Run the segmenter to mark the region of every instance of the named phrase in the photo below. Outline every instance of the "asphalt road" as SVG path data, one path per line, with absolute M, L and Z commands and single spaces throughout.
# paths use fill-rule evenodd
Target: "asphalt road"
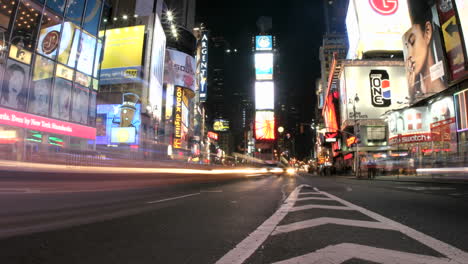
M 337 177 L 318 177 L 306 174 L 288 177 L 254 175 L 233 177 L 198 176 L 189 180 L 165 181 L 151 175 L 107 177 L 77 176 L 65 180 L 58 175 L 45 175 L 34 177 L 13 174 L 0 179 L 0 263 L 239 263 L 468 263 L 468 185 L 356 180 Z

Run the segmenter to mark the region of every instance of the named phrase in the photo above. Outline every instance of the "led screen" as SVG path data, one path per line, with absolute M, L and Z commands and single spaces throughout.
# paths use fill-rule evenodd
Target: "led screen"
M 163 85 L 164 63 L 166 44 L 166 37 L 163 29 L 158 15 L 156 15 L 155 29 L 153 35 L 153 42 L 151 64 L 151 69 L 149 91 L 149 103 L 152 108 L 153 113 L 152 114 L 158 123 L 161 119 L 162 112 L 163 92 Z
M 259 80 L 272 80 L 273 78 L 273 54 L 271 53 L 258 53 L 256 54 L 255 55 L 255 63 L 256 79 Z
M 137 103 L 134 107 L 130 107 L 120 104 L 97 105 L 97 129 L 96 144 L 105 145 L 116 143 L 128 143 L 137 144 L 139 143 L 138 136 L 140 129 L 141 119 L 140 115 L 141 105 Z M 132 137 L 136 138 L 130 143 Z M 134 136 L 132 134 L 133 129 L 135 131 Z M 114 132 L 114 141 L 113 138 L 113 134 Z
M 178 86 L 190 89 L 190 90 L 195 91 L 195 58 L 185 53 L 178 51 L 170 49 L 166 49 L 165 60 L 164 79 L 164 83 L 172 84 Z
M 256 140 L 274 140 L 275 138 L 275 125 L 274 112 L 272 111 L 258 111 L 256 112 L 255 121 L 255 136 Z
M 456 5 L 458 13 L 458 17 L 460 20 L 460 22 L 464 38 L 465 47 L 467 44 L 468 46 L 468 15 L 467 17 L 468 11 L 468 0 L 455 0 Z
M 256 82 L 255 85 L 255 104 L 256 110 L 270 110 L 274 109 L 274 83 L 270 81 L 266 82 Z
M 267 51 L 272 50 L 273 46 L 272 41 L 272 36 L 256 36 L 256 50 L 261 51 Z

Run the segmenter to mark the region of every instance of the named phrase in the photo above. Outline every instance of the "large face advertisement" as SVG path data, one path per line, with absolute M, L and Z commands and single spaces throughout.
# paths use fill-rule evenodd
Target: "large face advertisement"
M 151 105 L 153 112 L 153 116 L 158 123 L 161 119 L 162 112 L 163 90 L 164 59 L 165 55 L 166 43 L 166 37 L 163 29 L 158 15 L 156 15 L 155 25 L 153 37 L 152 55 L 151 62 L 151 69 L 149 91 L 149 104 Z
M 403 35 L 403 48 L 407 74 L 410 98 L 410 102 L 414 103 L 435 94 L 447 89 L 447 75 L 445 69 L 444 56 L 442 48 L 440 23 L 437 14 L 437 8 L 435 4 L 429 6 L 428 1 L 414 0 L 408 0 L 412 23 L 410 29 Z
M 107 84 L 130 83 L 140 81 L 140 77 L 141 71 L 145 26 L 134 26 L 132 27 L 119 28 L 108 30 L 105 33 L 106 37 L 103 60 L 101 67 L 100 80 L 102 84 Z
M 395 51 L 402 50 L 401 38 L 403 34 L 410 26 L 410 22 L 406 0 L 371 0 L 367 1 L 353 0 L 350 3 L 346 20 L 348 31 L 351 29 L 353 35 L 350 39 L 349 59 L 361 58 L 363 53 L 370 51 Z M 356 45 L 356 38 L 358 40 Z
M 272 111 L 258 111 L 256 112 L 255 121 L 255 136 L 256 140 L 274 140 L 275 138 L 275 125 L 274 112 Z
M 125 144 L 138 144 L 138 133 L 139 135 L 141 121 L 140 116 L 141 105 L 137 104 L 132 107 L 127 104 L 111 104 L 107 105 L 97 105 L 97 129 L 96 144 L 105 145 L 124 143 Z
M 344 65 L 344 75 L 341 76 L 340 84 L 342 102 L 341 121 L 357 119 L 380 119 L 387 111 L 398 108 L 401 108 L 403 103 L 407 102 L 408 92 L 407 81 L 405 75 L 405 70 L 403 66 L 360 66 Z M 356 113 L 354 113 L 353 105 L 356 107 Z M 358 99 L 355 102 L 356 94 Z
M 273 54 L 271 53 L 256 53 L 255 56 L 255 62 L 256 80 L 272 80 L 273 78 Z
M 182 52 L 170 49 L 166 49 L 164 79 L 164 83 L 172 84 L 176 86 L 180 86 L 195 91 L 195 66 L 196 66 L 194 57 Z
M 16 109 L 23 111 L 25 110 L 27 103 L 28 94 L 29 78 L 29 71 L 30 67 L 12 60 L 8 60 L 3 82 L 1 89 L 0 96 L 0 105 L 1 105 Z
M 255 85 L 255 106 L 256 110 L 270 110 L 274 109 L 274 84 L 271 80 L 266 82 L 256 82 Z

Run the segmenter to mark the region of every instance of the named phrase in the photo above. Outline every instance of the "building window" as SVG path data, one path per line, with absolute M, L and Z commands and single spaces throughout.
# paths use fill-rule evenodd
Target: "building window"
M 56 78 L 55 82 L 53 98 L 52 103 L 52 117 L 57 118 L 64 120 L 69 120 L 70 112 L 71 98 L 71 94 L 72 82 L 61 78 Z
M 60 15 L 63 15 L 65 7 L 65 0 L 47 0 L 46 6 L 52 9 L 52 10 Z
M 368 142 L 383 141 L 387 140 L 386 139 L 386 128 L 383 126 L 370 126 L 372 127 L 367 127 L 367 138 Z
M 83 29 L 95 36 L 97 36 L 99 25 L 99 18 L 101 14 L 102 7 L 102 3 L 101 0 L 88 0 L 88 2 L 86 8 L 85 15 L 83 23 Z
M 59 43 L 62 26 L 62 19 L 58 16 L 54 14 L 49 11 L 45 11 L 42 19 L 42 23 L 40 29 L 39 41 L 37 47 L 37 52 L 52 59 L 56 59 Z
M 54 67 L 54 62 L 44 57 L 37 55 L 34 66 L 34 70 L 31 88 L 31 93 L 29 97 L 28 111 L 35 114 L 49 116 L 49 111 L 50 95 L 52 86 Z
M 35 45 L 38 33 L 40 22 L 41 15 L 42 11 L 42 7 L 36 4 L 32 1 L 27 0 L 23 0 L 19 5 L 15 22 L 14 21 L 11 43 L 17 46 L 21 49 L 33 50 Z
M 81 22 L 85 4 L 85 0 L 68 0 L 66 7 L 65 17 L 69 19 L 73 22 L 78 25 L 81 25 Z

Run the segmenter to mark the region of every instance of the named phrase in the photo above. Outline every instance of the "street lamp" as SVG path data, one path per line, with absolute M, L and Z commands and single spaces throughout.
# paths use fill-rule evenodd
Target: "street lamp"
M 353 100 L 350 99 L 350 102 L 348 102 L 353 104 L 353 109 L 354 129 L 354 133 L 356 136 L 356 140 L 355 144 L 356 150 L 354 159 L 355 167 L 355 176 L 358 177 L 359 177 L 359 172 L 358 168 L 359 164 L 359 143 L 357 140 L 359 137 L 359 127 L 357 123 L 356 103 L 358 103 L 360 99 L 359 98 L 357 92 Z

